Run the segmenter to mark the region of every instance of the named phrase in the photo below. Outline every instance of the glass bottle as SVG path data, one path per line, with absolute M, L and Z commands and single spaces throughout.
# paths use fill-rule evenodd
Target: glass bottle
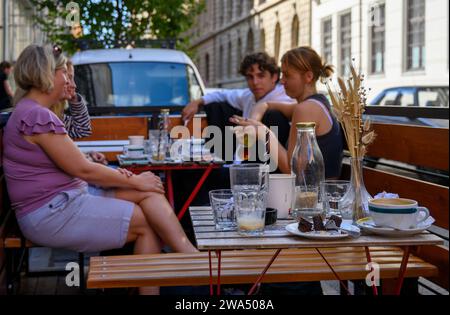
M 317 142 L 315 131 L 315 122 L 304 122 L 296 124 L 297 130 L 297 141 L 291 159 L 291 172 L 296 175 L 295 186 L 295 198 L 293 198 L 293 215 L 295 219 L 300 216 L 308 218 L 318 214 L 324 214 L 322 202 L 322 195 L 321 186 L 325 179 L 325 172 L 323 156 Z
M 166 157 L 168 152 L 169 146 L 169 118 L 170 110 L 168 109 L 161 109 L 160 112 L 158 124 L 158 128 L 159 132 L 158 131 L 157 150 L 157 160 L 164 160 Z

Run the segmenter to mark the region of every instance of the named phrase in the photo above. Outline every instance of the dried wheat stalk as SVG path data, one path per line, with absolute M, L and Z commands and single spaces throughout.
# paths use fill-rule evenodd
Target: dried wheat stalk
M 367 147 L 375 140 L 376 134 L 371 128 L 371 124 L 369 120 L 363 121 L 362 117 L 365 110 L 366 102 L 366 91 L 362 84 L 364 77 L 362 74 L 357 74 L 352 64 L 351 66 L 351 75 L 346 82 L 343 78 L 338 78 L 338 82 L 340 91 L 336 92 L 332 91 L 329 80 L 325 83 L 333 105 L 333 111 L 337 119 L 342 125 L 347 142 L 351 157 L 356 158 L 363 158 L 367 151 Z

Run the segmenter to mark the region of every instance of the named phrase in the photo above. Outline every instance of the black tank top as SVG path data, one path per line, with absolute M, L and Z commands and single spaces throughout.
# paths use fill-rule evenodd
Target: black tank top
M 314 100 L 324 105 L 330 116 L 332 120 L 332 126 L 331 130 L 327 133 L 323 135 L 317 137 L 317 141 L 320 149 L 322 153 L 324 159 L 325 169 L 325 177 L 328 178 L 339 177 L 341 172 L 342 163 L 343 155 L 343 137 L 340 125 L 334 116 L 331 111 L 331 107 L 329 102 L 325 95 L 321 94 L 313 94 L 304 100 Z

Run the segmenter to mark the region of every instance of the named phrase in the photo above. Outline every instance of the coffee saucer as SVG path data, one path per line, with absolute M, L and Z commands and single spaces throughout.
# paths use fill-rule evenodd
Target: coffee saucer
M 426 230 L 435 222 L 434 218 L 430 216 L 429 218 L 422 222 L 416 227 L 411 229 L 399 229 L 388 227 L 383 227 L 375 225 L 375 224 L 371 217 L 364 218 L 357 221 L 356 223 L 359 228 L 364 231 L 379 235 L 398 237 L 408 236 L 412 235 L 419 234 Z

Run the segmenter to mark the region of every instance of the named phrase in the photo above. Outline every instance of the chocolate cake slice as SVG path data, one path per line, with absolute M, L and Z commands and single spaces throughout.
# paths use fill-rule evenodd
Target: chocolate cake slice
M 316 231 L 321 231 L 325 230 L 325 228 L 323 223 L 323 219 L 321 215 L 315 215 L 313 218 L 313 223 L 315 232 Z
M 311 223 L 307 220 L 301 217 L 300 218 L 300 222 L 299 220 L 298 227 L 299 231 L 303 232 L 303 233 L 312 231 L 312 223 Z
M 342 222 L 342 218 L 338 216 L 334 215 L 331 215 L 329 219 L 331 222 L 331 220 L 334 221 L 336 226 L 339 227 L 340 227 Z

